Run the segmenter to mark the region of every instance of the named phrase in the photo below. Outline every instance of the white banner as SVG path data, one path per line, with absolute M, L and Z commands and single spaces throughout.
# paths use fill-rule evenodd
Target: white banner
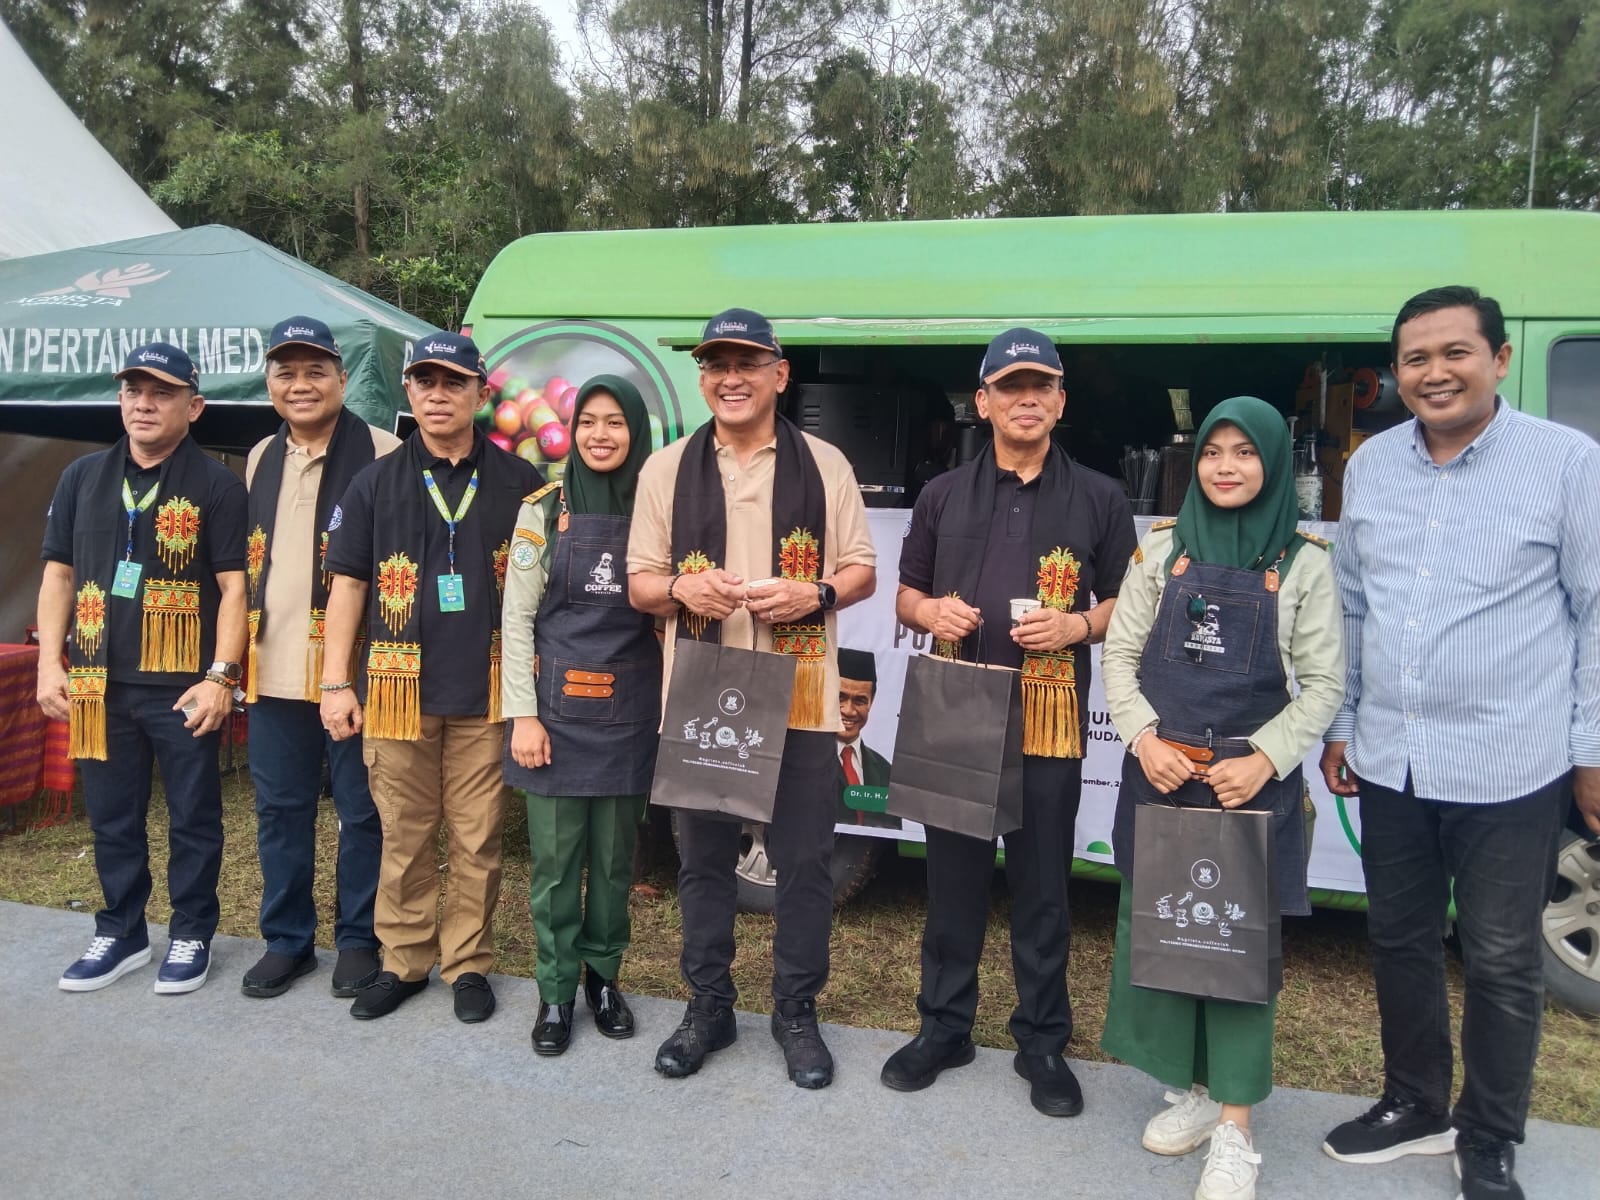
M 898 585 L 898 558 L 910 515 L 906 510 L 868 509 L 868 515 L 878 556 L 878 587 L 872 598 L 839 614 L 840 645 L 874 653 L 878 679 L 874 703 L 861 741 L 891 760 L 908 656 L 931 649 L 926 635 L 914 634 L 895 619 L 894 600 Z M 1099 646 L 1093 648 L 1094 670 L 1089 702 L 1089 730 L 1084 767 L 1082 801 L 1076 828 L 1076 853 L 1081 859 L 1111 863 L 1111 831 L 1124 754 L 1123 746 L 1106 710 L 1099 672 Z M 1318 813 L 1309 876 L 1310 887 L 1364 893 L 1364 880 L 1356 846 L 1360 831 L 1354 805 L 1348 808 L 1325 789 L 1318 764 L 1320 744 L 1306 757 L 1305 776 Z M 924 841 L 922 826 L 906 821 L 901 831 L 840 823 L 837 830 L 852 834 Z M 1306 523 L 1301 528 L 1331 538 L 1336 527 L 1330 524 Z M 1153 519 L 1136 518 L 1141 538 Z

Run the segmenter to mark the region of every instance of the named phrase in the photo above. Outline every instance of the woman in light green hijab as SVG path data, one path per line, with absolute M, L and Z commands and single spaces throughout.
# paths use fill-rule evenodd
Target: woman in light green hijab
M 1326 543 L 1296 531 L 1297 511 L 1290 442 L 1283 416 L 1261 399 L 1237 396 L 1216 406 L 1198 432 L 1194 473 L 1178 519 L 1153 524 L 1129 565 L 1106 639 L 1101 671 L 1110 715 L 1127 746 L 1113 832 L 1114 859 L 1123 879 L 1111 994 L 1101 1048 L 1167 1083 L 1170 1103 L 1146 1125 L 1141 1143 L 1154 1154 L 1183 1155 L 1210 1141 L 1196 1200 L 1251 1200 L 1260 1160 L 1250 1136 L 1250 1109 L 1270 1092 L 1276 994 L 1259 1004 L 1214 998 L 1223 989 L 1213 982 L 1204 994 L 1181 994 L 1170 980 L 1136 984 L 1131 968 L 1132 878 L 1137 868 L 1167 878 L 1167 859 L 1193 859 L 1190 848 L 1134 841 L 1135 811 L 1146 803 L 1270 812 L 1279 888 L 1242 906 L 1294 914 L 1309 912 L 1306 884 L 1307 846 L 1301 761 L 1329 725 L 1343 698 L 1342 616 Z M 1215 950 L 1227 949 L 1232 931 L 1222 900 L 1178 891 L 1170 908 L 1191 942 L 1216 940 Z M 1239 961 L 1236 955 L 1209 954 L 1213 962 Z

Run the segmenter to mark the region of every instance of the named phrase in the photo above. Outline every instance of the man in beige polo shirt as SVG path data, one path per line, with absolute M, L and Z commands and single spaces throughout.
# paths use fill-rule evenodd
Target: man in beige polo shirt
M 326 323 L 297 315 L 274 327 L 266 354 L 266 387 L 283 426 L 251 449 L 246 472 L 249 495 L 247 571 L 250 641 L 248 681 L 250 766 L 256 789 L 259 857 L 264 881 L 259 923 L 268 950 L 245 974 L 241 991 L 251 997 L 282 995 L 294 979 L 315 969 L 314 937 L 317 919 L 312 889 L 317 812 L 326 755 L 339 827 L 335 937 L 338 955 L 332 978 L 333 995 L 350 998 L 379 973 L 373 917 L 381 850 L 381 826 L 368 786 L 360 737 L 336 742 L 325 734 L 319 715 L 322 637 L 329 581 L 323 567 L 328 528 L 337 521 L 338 502 L 353 475 L 400 444 L 394 435 L 368 425 L 343 406 L 346 377 L 338 344 Z
M 857 480 L 838 448 L 801 432 L 775 411 L 790 370 L 769 322 L 756 312 L 733 308 L 710 320 L 694 353 L 700 365 L 700 389 L 714 420 L 650 457 L 639 476 L 628 554 L 630 601 L 636 609 L 667 619 L 665 675 L 670 682 L 674 642 L 680 637 L 796 654 L 798 677 L 815 676 L 796 690 L 767 839 L 777 875 L 772 1028 L 793 1083 L 819 1089 L 832 1081 L 833 1062 L 816 1026 L 815 997 L 827 981 L 832 908 L 831 854 L 837 797 L 834 748 L 839 727 L 836 611 L 871 596 L 876 582 L 875 553 Z M 732 976 L 739 824 L 685 811 L 678 813 L 683 975 L 693 994 L 682 1024 L 657 1051 L 656 1070 L 671 1078 L 695 1073 L 709 1053 L 731 1044 L 736 1035 Z

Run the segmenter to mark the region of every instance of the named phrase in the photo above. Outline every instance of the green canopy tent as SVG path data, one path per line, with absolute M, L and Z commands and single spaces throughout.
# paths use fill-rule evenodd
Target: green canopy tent
M 215 449 L 243 450 L 278 426 L 263 384 L 264 351 L 270 327 L 287 316 L 303 314 L 326 320 L 340 343 L 349 377 L 346 404 L 369 422 L 391 430 L 404 399 L 399 376 L 413 339 L 431 330 L 425 322 L 241 232 L 222 226 L 200 227 L 0 262 L 0 431 L 110 442 L 121 434 L 113 375 L 132 346 L 159 339 L 182 346 L 196 362 L 207 407 L 195 430 L 200 442 Z

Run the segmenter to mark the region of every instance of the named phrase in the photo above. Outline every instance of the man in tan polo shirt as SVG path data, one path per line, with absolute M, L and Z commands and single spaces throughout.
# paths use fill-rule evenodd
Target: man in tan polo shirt
M 777 872 L 772 1029 L 793 1082 L 804 1088 L 822 1088 L 832 1081 L 832 1058 L 818 1031 L 814 999 L 827 981 L 832 908 L 831 854 L 837 801 L 835 743 L 839 727 L 836 610 L 871 596 L 876 583 L 875 554 L 857 481 L 845 456 L 831 444 L 802 433 L 776 411 L 778 397 L 789 385 L 789 368 L 769 322 L 756 312 L 733 308 L 710 320 L 696 350 L 702 392 L 713 422 L 650 457 L 639 476 L 628 554 L 630 601 L 637 610 L 667 618 L 665 676 L 670 682 L 674 642 L 681 637 L 795 654 L 798 682 L 767 841 Z M 693 994 L 682 1024 L 657 1051 L 656 1070 L 669 1077 L 687 1076 L 736 1038 L 732 966 L 739 824 L 687 811 L 679 813 L 679 897 L 683 920 L 682 973 Z
M 315 967 L 314 939 L 317 917 L 312 890 L 317 812 L 326 755 L 339 825 L 335 942 L 339 953 L 331 981 L 334 996 L 351 997 L 380 970 L 372 918 L 381 851 L 381 825 L 370 793 L 360 737 L 336 743 L 325 734 L 319 715 L 322 637 L 329 582 L 322 563 L 327 533 L 346 485 L 361 468 L 400 445 L 396 436 L 368 425 L 343 406 L 346 377 L 338 344 L 326 323 L 300 315 L 281 322 L 272 330 L 265 367 L 268 395 L 284 424 L 250 451 L 246 473 L 249 495 L 247 574 L 250 632 L 248 688 L 251 771 L 256 789 L 259 857 L 264 881 L 259 923 L 268 950 L 243 978 L 245 996 L 274 997 Z

